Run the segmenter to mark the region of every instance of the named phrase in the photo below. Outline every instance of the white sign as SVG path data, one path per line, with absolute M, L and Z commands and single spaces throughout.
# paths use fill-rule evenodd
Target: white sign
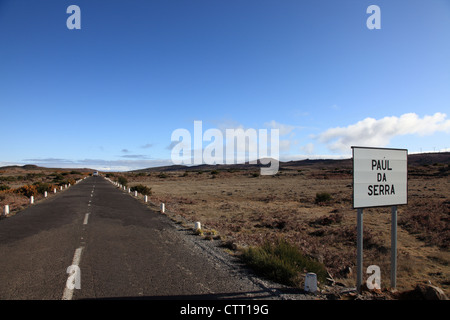
M 353 208 L 363 208 L 381 206 L 389 206 L 407 204 L 407 149 L 401 149 L 371 148 L 361 147 L 352 147 L 353 153 Z

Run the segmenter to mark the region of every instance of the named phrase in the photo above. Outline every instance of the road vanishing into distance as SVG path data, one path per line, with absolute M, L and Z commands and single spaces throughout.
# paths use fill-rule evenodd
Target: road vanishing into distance
M 89 177 L 64 191 L 29 207 L 13 216 L 0 220 L 0 299 L 42 299 L 46 300 L 75 299 L 271 299 L 277 299 L 272 291 L 241 270 L 239 266 L 202 247 L 200 238 L 189 235 L 167 217 L 125 192 L 120 190 L 103 177 Z

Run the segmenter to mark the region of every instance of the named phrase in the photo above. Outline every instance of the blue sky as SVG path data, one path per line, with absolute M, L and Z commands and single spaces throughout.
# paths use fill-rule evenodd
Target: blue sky
M 405 148 L 412 152 L 450 149 L 450 2 L 446 0 L 396 1 L 366 0 L 319 1 L 283 0 L 220 0 L 48 1 L 0 0 L 0 165 L 32 163 L 52 167 L 89 167 L 104 170 L 126 170 L 171 164 L 171 133 L 182 127 L 192 132 L 195 120 L 202 121 L 204 130 L 209 128 L 280 129 L 280 160 L 322 157 L 350 157 L 351 145 Z M 65 10 L 73 3 L 81 8 L 81 30 L 69 30 L 65 22 L 70 16 Z M 370 4 L 378 5 L 381 11 L 381 30 L 368 30 L 366 20 L 371 16 L 365 11 Z

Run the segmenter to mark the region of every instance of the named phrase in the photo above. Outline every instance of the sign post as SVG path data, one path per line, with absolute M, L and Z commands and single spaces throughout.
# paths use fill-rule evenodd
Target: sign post
M 362 283 L 363 258 L 363 209 L 357 209 L 357 289 L 359 293 Z
M 396 282 L 397 260 L 397 207 L 392 205 L 391 210 L 391 279 L 390 277 L 391 284 L 391 288 L 396 288 Z
M 363 267 L 363 208 L 386 206 L 391 206 L 391 287 L 396 288 L 397 250 L 397 205 L 407 204 L 407 149 L 398 149 L 359 147 L 352 147 L 353 159 L 353 208 L 357 210 L 357 291 L 361 292 Z

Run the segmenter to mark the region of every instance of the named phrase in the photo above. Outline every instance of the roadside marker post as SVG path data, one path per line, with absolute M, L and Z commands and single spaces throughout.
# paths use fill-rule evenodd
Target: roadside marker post
M 314 273 L 310 272 L 306 274 L 304 287 L 304 291 L 314 293 L 314 295 L 317 291 L 317 275 Z
M 397 205 L 407 205 L 407 163 L 408 149 L 402 149 L 360 147 L 352 146 L 353 162 L 353 208 L 357 210 L 357 267 L 356 286 L 359 293 L 361 292 L 363 273 L 363 209 L 372 207 L 391 206 L 391 259 L 390 284 L 392 289 L 396 289 L 397 261 Z
M 4 214 L 3 215 L 5 216 L 9 214 L 10 212 L 10 210 L 9 205 L 5 205 L 4 208 Z

